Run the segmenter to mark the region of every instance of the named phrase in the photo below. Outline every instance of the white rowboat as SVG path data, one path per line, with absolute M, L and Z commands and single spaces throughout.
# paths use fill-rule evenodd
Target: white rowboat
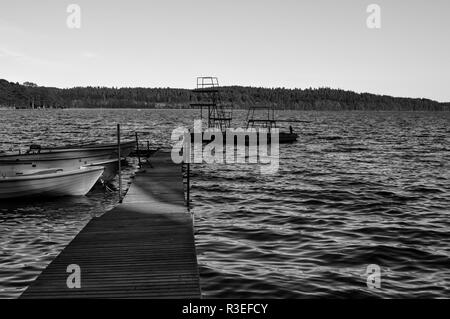
M 65 170 L 73 170 L 85 166 L 105 166 L 105 172 L 100 178 L 105 181 L 109 181 L 113 179 L 118 167 L 118 163 L 117 144 L 99 144 L 95 145 L 85 145 L 77 148 L 71 146 L 56 148 L 45 148 L 33 149 L 33 152 L 24 154 L 8 155 L 0 155 L 0 171 L 21 172 L 36 169 L 42 169 L 61 168 Z M 135 149 L 136 142 L 129 142 L 121 143 L 121 157 L 126 157 Z
M 40 196 L 45 197 L 68 196 L 82 196 L 87 194 L 102 174 L 104 169 L 103 167 L 83 167 L 79 169 L 65 171 L 61 169 L 29 170 L 22 173 L 9 174 L 4 172 L 0 176 L 0 199 L 8 199 L 12 198 Z

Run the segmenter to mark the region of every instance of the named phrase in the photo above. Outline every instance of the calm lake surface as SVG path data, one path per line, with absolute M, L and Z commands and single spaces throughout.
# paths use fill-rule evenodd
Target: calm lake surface
M 292 125 L 301 136 L 295 144 L 280 146 L 280 169 L 275 175 L 260 175 L 258 165 L 242 164 L 215 165 L 199 164 L 193 166 L 191 194 L 195 218 L 197 249 L 203 297 L 269 297 L 276 298 L 295 297 L 450 297 L 450 113 L 338 112 L 303 112 L 287 111 L 278 113 L 279 119 L 295 119 L 303 121 Z M 99 216 L 117 204 L 117 194 L 97 187 L 84 197 L 36 201 L 0 202 L 0 298 L 16 298 L 73 238 L 93 216 Z M 115 141 L 115 125 L 121 122 L 125 139 L 136 131 L 142 132 L 142 140 L 149 140 L 152 147 L 169 144 L 171 131 L 179 125 L 192 126 L 199 113 L 193 110 L 3 110 L 0 119 L 0 151 L 25 150 L 30 144 L 61 145 L 70 143 Z M 381 266 L 381 289 L 369 289 L 366 284 L 366 268 L 370 263 Z M 234 111 L 235 126 L 242 126 L 246 111 Z M 126 182 L 134 172 L 135 164 L 132 160 L 124 173 Z

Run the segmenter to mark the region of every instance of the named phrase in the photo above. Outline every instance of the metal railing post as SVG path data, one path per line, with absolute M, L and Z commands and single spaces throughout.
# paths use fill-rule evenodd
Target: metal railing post
M 136 145 L 136 149 L 138 160 L 139 168 L 141 168 L 140 152 L 139 147 L 138 132 L 135 132 Z
M 121 166 L 121 151 L 120 128 L 120 124 L 117 124 L 117 144 L 118 150 L 117 148 L 118 156 L 118 167 L 119 185 L 119 201 L 121 204 L 122 200 L 122 185 Z
M 187 166 L 187 206 L 189 210 L 190 208 L 190 164 L 188 161 Z

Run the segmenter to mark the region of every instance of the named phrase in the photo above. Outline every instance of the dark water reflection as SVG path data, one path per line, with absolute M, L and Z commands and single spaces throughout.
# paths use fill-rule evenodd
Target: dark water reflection
M 261 175 L 256 165 L 196 165 L 193 169 L 193 210 L 196 221 L 196 237 L 203 295 L 207 297 L 311 297 L 325 296 L 346 297 L 449 297 L 450 281 L 450 227 L 448 219 L 450 210 L 450 113 L 324 112 L 279 112 L 279 118 L 295 118 L 303 121 L 292 126 L 301 133 L 298 143 L 280 146 L 280 170 L 274 175 Z M 41 202 L 0 204 L 0 297 L 16 297 L 92 217 L 101 214 L 116 204 L 117 195 L 95 188 L 87 197 Z M 167 145 L 172 130 L 179 125 L 191 125 L 198 112 L 190 110 L 62 110 L 58 111 L 4 111 L 0 120 L 0 149 L 9 150 L 35 143 L 55 145 L 74 142 L 115 141 L 115 123 L 122 122 L 124 132 L 140 131 L 144 140 L 150 140 L 152 145 Z M 382 270 L 382 288 L 377 290 L 367 289 L 365 272 L 368 264 L 378 264 Z M 241 125 L 246 113 L 237 111 L 235 125 Z M 132 165 L 126 172 L 127 179 L 133 170 Z

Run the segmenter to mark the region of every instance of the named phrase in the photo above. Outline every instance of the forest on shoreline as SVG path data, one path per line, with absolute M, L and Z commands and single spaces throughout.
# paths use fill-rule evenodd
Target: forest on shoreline
M 0 108 L 113 108 L 189 108 L 191 103 L 197 102 L 197 95 L 188 89 L 166 88 L 119 88 L 97 87 L 77 87 L 65 89 L 39 86 L 33 83 L 27 82 L 19 84 L 0 79 Z M 236 108 L 246 108 L 254 106 L 272 106 L 277 109 L 318 110 L 370 110 L 393 111 L 450 111 L 450 103 L 441 103 L 427 99 L 396 97 L 366 93 L 359 93 L 339 89 L 323 88 L 294 89 L 233 86 L 220 87 L 221 102 Z

